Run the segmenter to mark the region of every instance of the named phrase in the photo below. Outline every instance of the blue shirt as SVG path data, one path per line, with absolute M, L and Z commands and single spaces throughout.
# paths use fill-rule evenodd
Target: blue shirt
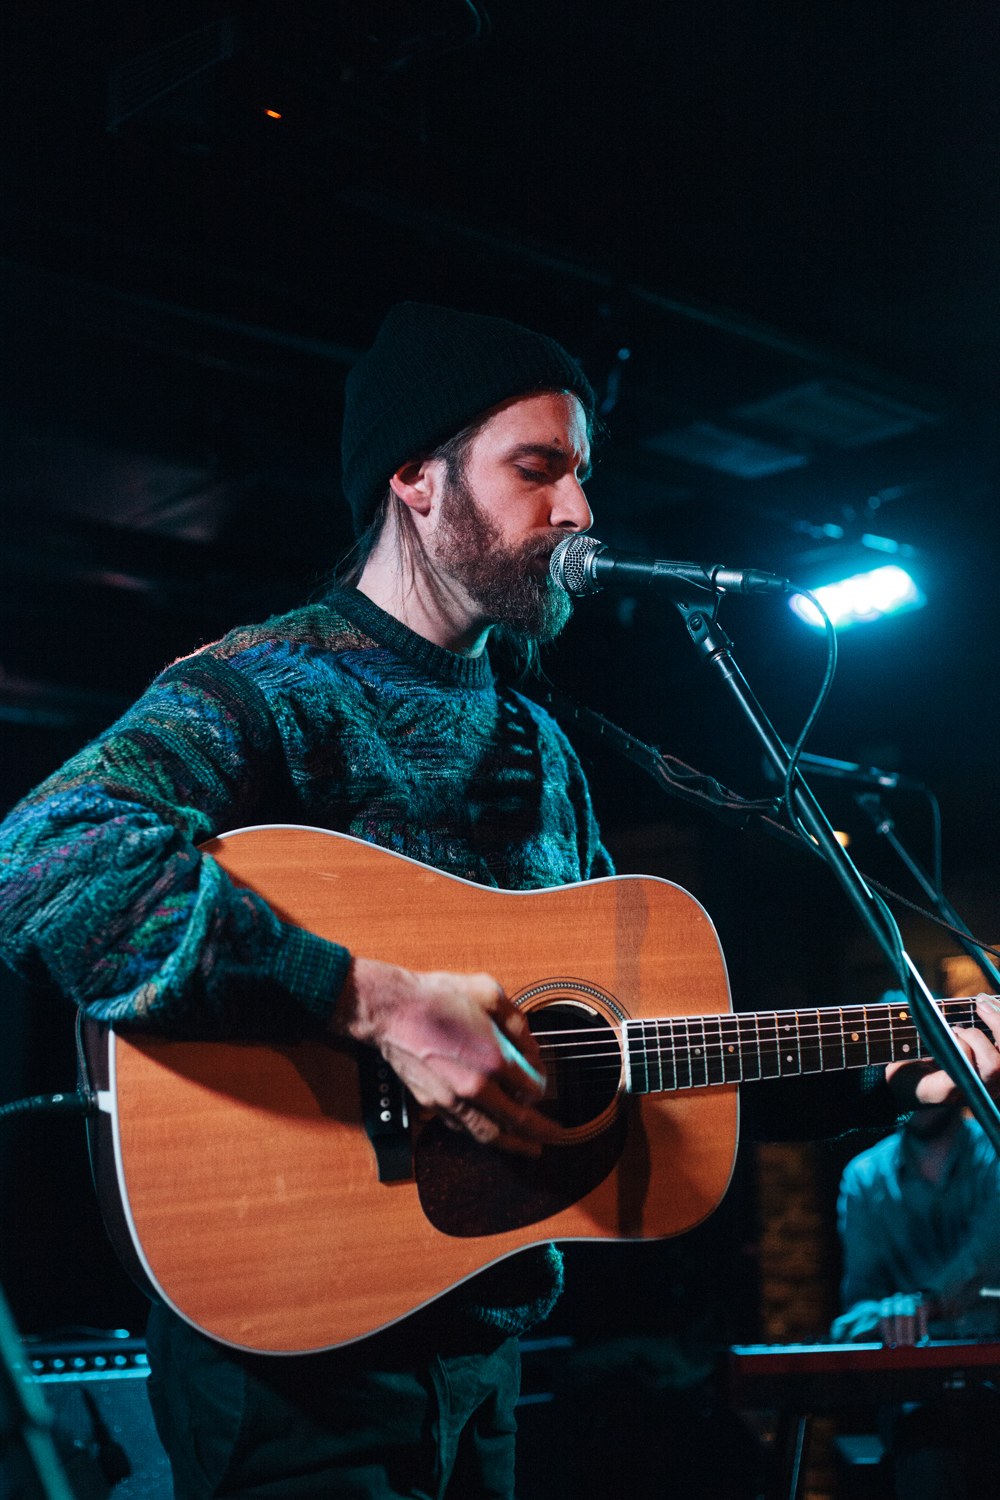
M 838 1207 L 838 1226 L 845 1256 L 841 1303 L 846 1311 L 862 1300 L 878 1300 L 896 1293 L 959 1294 L 968 1288 L 970 1307 L 953 1318 L 929 1323 L 931 1337 L 985 1337 L 1000 1334 L 1000 1299 L 979 1298 L 979 1286 L 1000 1287 L 1000 1162 L 976 1121 L 961 1119 L 938 1183 L 932 1183 L 918 1171 L 914 1142 L 904 1129 L 850 1160 L 842 1177 Z

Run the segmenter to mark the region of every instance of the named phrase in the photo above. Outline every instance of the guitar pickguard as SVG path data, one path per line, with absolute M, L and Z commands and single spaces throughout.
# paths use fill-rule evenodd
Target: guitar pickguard
M 541 1158 L 522 1157 L 477 1144 L 469 1136 L 452 1131 L 437 1119 L 430 1121 L 419 1134 L 415 1149 L 416 1178 L 421 1207 L 431 1224 L 442 1233 L 458 1237 L 475 1237 L 528 1227 L 554 1215 L 581 1199 L 608 1177 L 622 1155 L 627 1135 L 627 1105 L 633 1101 L 625 1101 L 610 1125 L 597 1136 L 580 1143 L 543 1147 Z

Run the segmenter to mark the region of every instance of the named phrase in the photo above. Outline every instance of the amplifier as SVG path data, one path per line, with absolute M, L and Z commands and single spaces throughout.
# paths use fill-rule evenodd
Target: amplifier
M 44 1342 L 27 1339 L 23 1342 L 24 1357 L 54 1416 L 54 1438 L 72 1488 L 78 1497 L 114 1496 L 114 1500 L 174 1500 L 170 1464 L 156 1432 L 145 1388 L 149 1372 L 144 1339 L 122 1337 Z M 0 1454 L 0 1500 L 19 1500 L 23 1495 L 23 1475 L 18 1464 Z

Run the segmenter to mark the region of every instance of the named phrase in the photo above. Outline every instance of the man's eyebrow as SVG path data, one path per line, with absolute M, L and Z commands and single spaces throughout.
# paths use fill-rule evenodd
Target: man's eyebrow
M 524 443 L 513 447 L 506 456 L 510 459 L 531 456 L 543 457 L 549 460 L 555 459 L 564 461 L 570 456 L 569 451 L 558 444 Z M 583 471 L 578 477 L 581 482 L 590 477 L 592 470 L 592 466 L 589 457 Z

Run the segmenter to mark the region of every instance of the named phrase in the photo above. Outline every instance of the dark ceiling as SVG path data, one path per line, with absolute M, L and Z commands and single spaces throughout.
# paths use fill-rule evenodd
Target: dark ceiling
M 411 296 L 510 316 L 558 336 L 581 358 L 600 395 L 608 433 L 591 489 L 598 537 L 636 550 L 774 568 L 809 583 L 885 557 L 861 536 L 902 544 L 929 603 L 922 611 L 845 633 L 835 694 L 813 743 L 828 754 L 876 760 L 987 795 L 995 763 L 997 385 L 1000 101 L 996 7 L 906 0 L 773 0 L 760 4 L 489 0 L 489 17 L 465 0 L 284 0 L 284 4 L 40 4 L 7 15 L 2 166 L 3 365 L 0 710 L 7 732 L 7 801 L 110 717 L 167 660 L 239 622 L 305 598 L 350 537 L 337 474 L 343 377 L 393 302 Z M 603 597 L 583 605 L 547 670 L 608 713 L 755 792 L 756 759 L 662 605 Z M 782 605 L 733 602 L 725 617 L 743 665 L 786 733 L 804 714 L 822 669 L 818 642 Z

